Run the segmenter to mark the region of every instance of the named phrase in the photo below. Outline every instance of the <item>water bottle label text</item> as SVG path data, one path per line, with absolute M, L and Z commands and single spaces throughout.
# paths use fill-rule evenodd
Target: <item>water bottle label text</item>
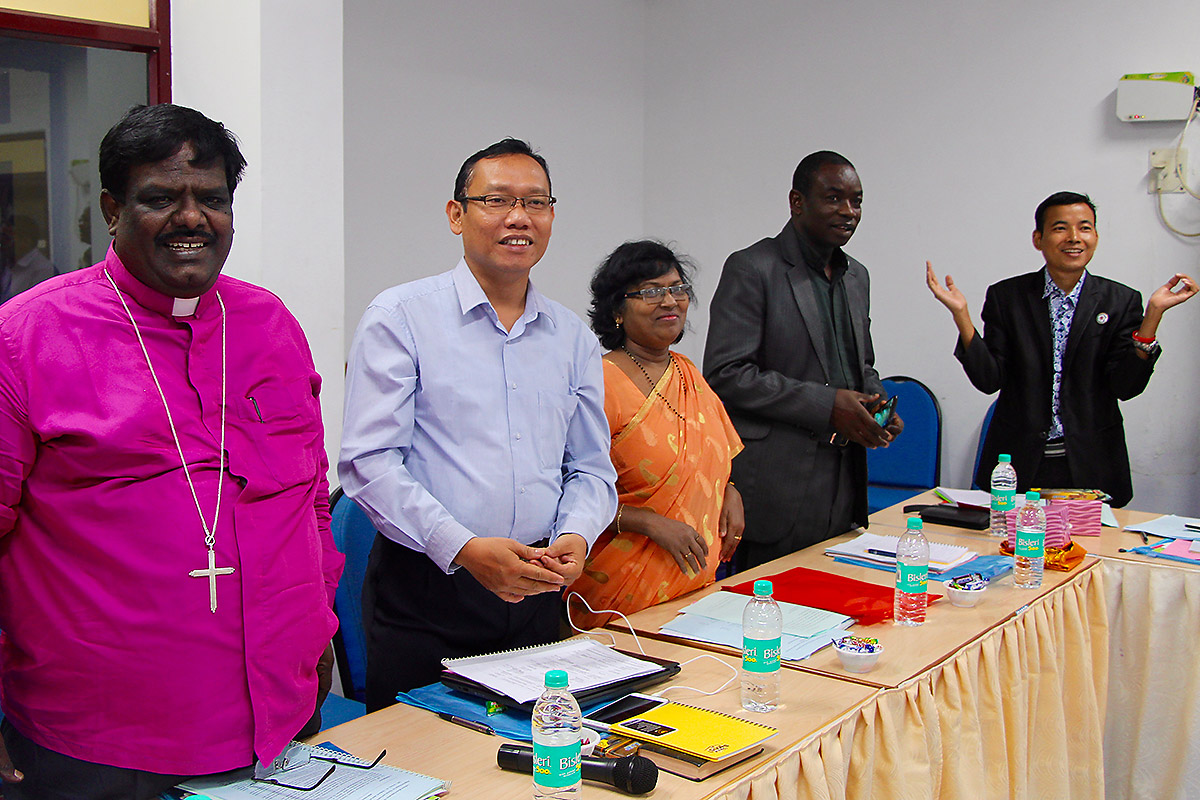
M 534 742 L 533 769 L 534 782 L 540 786 L 556 788 L 571 786 L 580 780 L 581 750 L 579 743 L 561 746 L 540 745 Z
M 1040 558 L 1044 556 L 1044 533 L 1037 531 L 1024 531 L 1018 530 L 1015 542 L 1015 556 L 1031 558 Z
M 1010 489 L 1008 490 L 993 490 L 991 494 L 991 509 L 994 511 L 1006 511 L 1015 509 L 1016 505 L 1015 500 L 1015 490 Z
M 743 642 L 743 669 L 748 672 L 762 673 L 773 672 L 779 669 L 781 646 L 781 638 L 777 638 L 761 640 L 744 637 Z
M 927 592 L 928 570 L 927 566 L 920 566 L 897 563 L 898 572 L 897 587 L 900 591 L 909 594 L 923 594 Z

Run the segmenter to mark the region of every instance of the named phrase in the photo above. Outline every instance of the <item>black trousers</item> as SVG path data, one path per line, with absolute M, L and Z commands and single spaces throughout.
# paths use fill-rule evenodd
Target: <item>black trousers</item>
M 153 800 L 162 792 L 191 776 L 167 775 L 92 763 L 61 754 L 37 744 L 20 733 L 6 718 L 0 725 L 4 741 L 14 765 L 25 777 L 21 783 L 0 785 L 4 800 L 111 800 Z
M 557 591 L 528 597 L 516 604 L 503 601 L 462 568 L 448 576 L 425 555 L 377 534 L 369 559 L 363 590 L 363 616 L 367 653 L 366 702 L 368 712 L 394 704 L 397 693 L 438 681 L 443 658 L 474 655 L 557 640 L 561 598 Z
M 854 507 L 856 491 L 852 455 L 848 448 L 822 445 L 817 448 L 815 476 L 808 486 L 796 487 L 796 491 L 804 492 L 804 501 L 790 531 L 779 541 L 766 543 L 754 542 L 744 538 L 739 544 L 733 560 L 738 573 L 792 553 L 847 532 L 854 526 Z
M 18 731 L 6 717 L 0 724 L 0 732 L 14 766 L 24 774 L 24 780 L 14 784 L 0 784 L 0 797 L 4 800 L 155 800 L 163 792 L 183 781 L 196 776 L 163 774 L 84 761 L 62 754 L 34 742 Z M 319 708 L 316 714 L 294 738 L 302 739 L 317 733 L 320 726 Z

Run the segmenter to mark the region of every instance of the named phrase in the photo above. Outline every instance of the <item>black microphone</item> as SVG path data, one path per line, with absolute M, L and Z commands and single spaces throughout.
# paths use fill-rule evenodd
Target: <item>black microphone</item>
M 581 774 L 583 779 L 607 784 L 627 794 L 638 795 L 649 793 L 657 786 L 658 766 L 646 757 L 635 755 L 617 759 L 597 759 L 585 757 L 581 758 Z M 497 753 L 497 763 L 502 769 L 521 772 L 532 775 L 533 769 L 533 748 L 527 745 L 502 744 Z

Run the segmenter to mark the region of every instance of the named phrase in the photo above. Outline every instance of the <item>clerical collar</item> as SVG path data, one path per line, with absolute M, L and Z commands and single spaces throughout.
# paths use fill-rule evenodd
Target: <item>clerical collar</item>
M 177 317 L 187 317 L 193 315 L 199 302 L 199 297 L 194 297 L 190 298 L 174 298 L 172 316 Z
M 198 298 L 181 300 L 161 292 L 146 285 L 131 274 L 117 255 L 114 247 L 110 244 L 104 264 L 121 290 L 141 307 L 164 316 L 170 315 L 180 319 L 193 318 L 200 320 L 207 319 L 215 319 L 218 312 L 215 297 L 215 285 Z M 181 310 L 180 302 L 188 303 Z

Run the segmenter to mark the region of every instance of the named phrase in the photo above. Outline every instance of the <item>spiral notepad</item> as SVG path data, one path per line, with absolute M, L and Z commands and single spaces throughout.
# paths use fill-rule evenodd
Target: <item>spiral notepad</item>
M 634 739 L 663 745 L 711 761 L 722 760 L 765 741 L 778 733 L 778 729 L 728 714 L 672 701 L 658 706 L 630 719 L 612 725 L 611 730 Z

